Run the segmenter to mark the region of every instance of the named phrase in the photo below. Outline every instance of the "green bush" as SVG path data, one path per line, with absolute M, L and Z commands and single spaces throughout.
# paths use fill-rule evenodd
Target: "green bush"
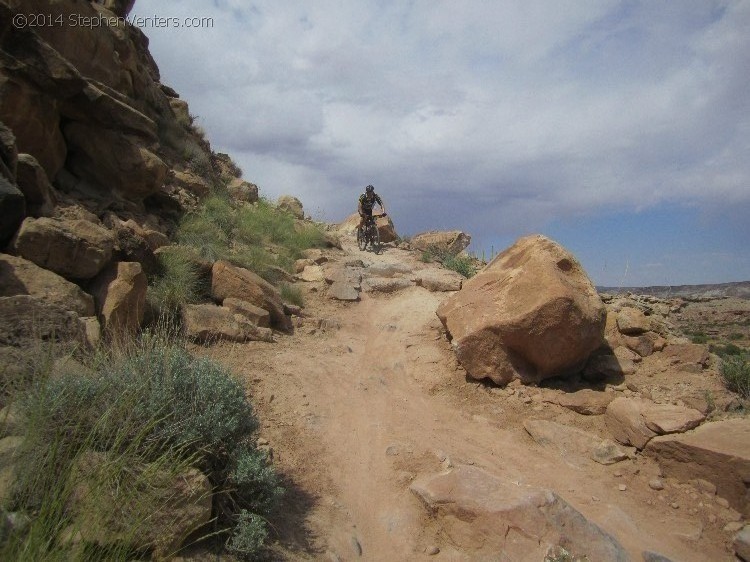
M 140 343 L 119 356 L 98 357 L 87 373 L 71 373 L 58 378 L 42 380 L 18 401 L 25 420 L 25 443 L 20 454 L 12 509 L 33 515 L 31 530 L 24 537 L 16 537 L 0 546 L 0 559 L 15 559 L 32 551 L 31 559 L 68 559 L 71 553 L 56 539 L 76 518 L 70 511 L 71 478 L 79 459 L 90 453 L 106 454 L 105 470 L 97 471 L 98 483 L 90 488 L 104 490 L 103 499 L 117 497 L 118 513 L 132 514 L 124 519 L 119 537 L 138 536 L 146 513 L 153 513 L 165 499 L 152 491 L 160 489 L 157 481 L 148 482 L 149 474 L 155 479 L 157 472 L 134 473 L 133 466 L 165 467 L 174 474 L 193 466 L 207 475 L 214 489 L 214 509 L 218 531 L 231 537 L 235 524 L 251 527 L 257 549 L 264 538 L 264 517 L 283 493 L 265 455 L 255 449 L 251 438 L 258 425 L 242 385 L 212 361 L 192 358 L 184 348 L 147 333 Z M 107 554 L 103 559 L 124 559 L 133 554 L 125 547 Z M 237 514 L 243 508 L 255 517 L 244 519 Z
M 446 268 L 457 272 L 467 278 L 472 277 L 476 272 L 474 261 L 471 257 L 461 254 L 456 254 L 435 246 L 433 246 L 422 252 L 421 261 L 428 263 L 435 261 L 439 262 Z
M 727 388 L 737 393 L 745 399 L 750 399 L 750 356 L 745 354 L 741 355 L 727 356 L 722 359 L 720 370 L 722 377 Z
M 207 288 L 200 277 L 198 266 L 187 250 L 182 250 L 177 246 L 159 255 L 160 271 L 150 282 L 147 295 L 151 307 L 156 313 L 159 320 L 165 320 L 173 325 L 177 325 L 179 321 L 179 313 L 182 305 L 198 302 L 207 293 Z
M 739 356 L 743 354 L 743 349 L 734 344 L 730 343 L 725 345 L 716 345 L 712 344 L 709 346 L 709 350 L 723 358 L 731 356 Z
M 231 552 L 243 560 L 255 560 L 267 538 L 267 530 L 265 522 L 262 518 L 255 514 L 242 509 L 238 516 L 233 534 L 227 546 Z
M 285 283 L 280 286 L 280 292 L 282 300 L 289 303 L 302 307 L 304 306 L 304 299 L 300 288 L 290 284 Z

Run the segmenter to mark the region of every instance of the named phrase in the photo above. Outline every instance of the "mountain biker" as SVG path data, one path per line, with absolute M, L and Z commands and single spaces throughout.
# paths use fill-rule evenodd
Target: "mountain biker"
M 384 216 L 386 213 L 385 208 L 381 198 L 376 194 L 373 185 L 368 185 L 365 189 L 365 193 L 361 194 L 359 198 L 358 208 L 358 212 L 360 216 L 360 221 L 359 228 L 361 229 L 365 226 L 366 219 L 372 217 L 373 207 L 377 203 L 380 207 Z

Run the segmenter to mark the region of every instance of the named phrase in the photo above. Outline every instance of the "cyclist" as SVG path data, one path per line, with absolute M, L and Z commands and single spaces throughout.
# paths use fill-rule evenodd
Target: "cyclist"
M 365 188 L 365 192 L 359 196 L 358 211 L 361 220 L 358 228 L 363 229 L 367 218 L 372 217 L 373 207 L 377 203 L 380 207 L 384 216 L 386 213 L 385 208 L 381 198 L 375 192 L 373 185 L 369 185 Z

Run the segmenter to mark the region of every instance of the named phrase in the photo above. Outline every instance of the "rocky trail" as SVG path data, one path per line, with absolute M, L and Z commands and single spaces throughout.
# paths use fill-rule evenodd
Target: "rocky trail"
M 303 284 L 306 305 L 293 334 L 277 337 L 276 343 L 222 344 L 197 350 L 224 363 L 246 380 L 262 425 L 259 444 L 270 449 L 289 490 L 279 517 L 274 522 L 277 558 L 288 560 L 543 560 L 546 550 L 542 536 L 560 535 L 559 528 L 539 529 L 553 520 L 569 534 L 579 546 L 600 540 L 598 527 L 620 542 L 609 554 L 589 555 L 589 560 L 656 560 L 648 552 L 658 553 L 673 561 L 733 560 L 732 537 L 741 526 L 739 514 L 710 485 L 665 477 L 653 459 L 629 450 L 629 458 L 609 465 L 590 460 L 587 440 L 610 438 L 602 415 L 583 415 L 560 405 L 573 389 L 525 387 L 514 383 L 503 389 L 468 378 L 458 363 L 434 310 L 449 293 L 430 291 L 407 281 L 441 266 L 420 262 L 418 253 L 387 245 L 381 255 L 359 251 L 351 238 L 343 238 L 343 250 L 332 250 L 319 259 L 321 272 L 353 266 L 364 275 L 359 302 L 344 302 L 329 298 L 325 273 Z M 647 358 L 627 381 L 598 388 L 606 398 L 646 393 L 645 387 L 668 394 L 686 386 L 719 385 L 716 373 L 687 376 L 678 384 L 656 359 Z M 538 505 L 548 519 L 536 520 Z

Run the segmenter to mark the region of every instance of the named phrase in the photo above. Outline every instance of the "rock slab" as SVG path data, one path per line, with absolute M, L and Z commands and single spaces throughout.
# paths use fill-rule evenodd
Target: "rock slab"
M 411 491 L 421 500 L 432 515 L 437 518 L 452 543 L 463 549 L 470 549 L 479 557 L 503 553 L 507 559 L 522 562 L 543 560 L 548 548 L 560 545 L 580 556 L 587 556 L 591 560 L 622 562 L 630 559 L 616 539 L 588 520 L 554 492 L 516 484 L 499 478 L 473 466 L 457 466 L 448 472 L 419 478 L 411 486 Z

